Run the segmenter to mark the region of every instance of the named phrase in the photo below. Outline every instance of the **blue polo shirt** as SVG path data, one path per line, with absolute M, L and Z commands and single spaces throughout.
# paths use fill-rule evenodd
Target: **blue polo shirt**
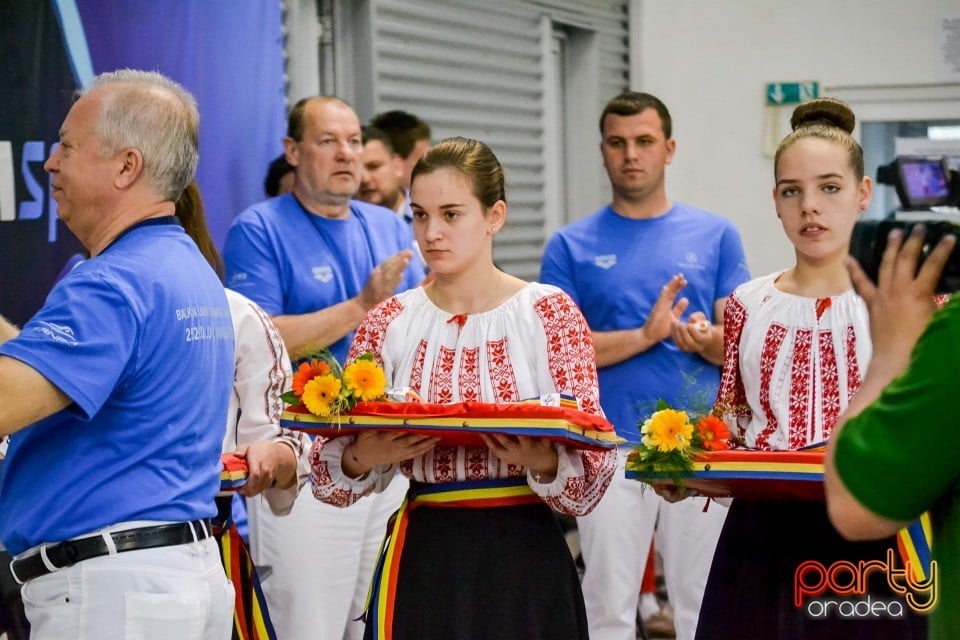
M 69 407 L 12 435 L 7 457 L 0 471 L 0 533 L 4 546 L 14 555 L 40 543 L 62 541 L 115 523 L 134 520 L 185 521 L 215 515 L 214 497 L 219 487 L 220 453 L 233 377 L 233 332 L 229 309 L 221 283 L 174 217 L 146 221 L 126 232 L 101 254 L 76 266 L 55 285 L 42 308 L 23 328 L 19 336 L 0 346 L 0 355 L 16 358 L 38 371 L 73 401 Z
M 243 211 L 232 223 L 225 242 L 223 255 L 227 274 L 227 286 L 256 302 L 270 315 L 297 315 L 315 312 L 355 297 L 362 289 L 375 267 L 391 256 L 406 248 L 417 252 L 410 227 L 394 212 L 386 208 L 354 200 L 350 201 L 350 215 L 337 219 L 329 219 L 307 212 L 292 194 L 285 194 L 257 204 Z M 411 260 L 396 293 L 418 286 L 425 275 L 419 260 Z M 343 363 L 353 337 L 353 332 L 329 346 L 336 357 Z

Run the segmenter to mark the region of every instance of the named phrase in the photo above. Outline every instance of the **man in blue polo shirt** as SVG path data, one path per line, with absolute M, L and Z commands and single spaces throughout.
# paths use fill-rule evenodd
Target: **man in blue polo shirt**
M 293 191 L 251 206 L 237 217 L 228 232 L 224 250 L 228 286 L 258 303 L 273 319 L 293 359 L 326 345 L 343 363 L 354 331 L 368 310 L 389 296 L 417 285 L 424 277 L 422 265 L 414 257 L 414 240 L 410 227 L 390 209 L 352 199 L 361 187 L 362 134 L 359 119 L 351 107 L 335 97 L 316 97 L 300 100 L 290 111 L 284 152 L 295 173 Z M 346 510 L 321 503 L 305 490 L 288 517 L 278 518 L 256 498 L 249 503 L 251 550 L 256 564 L 272 566 L 272 574 L 262 583 L 278 638 L 360 638 L 364 625 L 356 619 L 362 614 L 372 570 L 389 515 L 400 505 L 405 482 L 393 481 L 386 492 Z
M 12 435 L 0 478 L 0 537 L 15 559 L 10 568 L 22 590 L 34 638 L 229 638 L 233 595 L 208 527 L 219 483 L 220 451 L 233 374 L 233 335 L 228 304 L 219 281 L 174 216 L 174 203 L 196 169 L 199 116 L 194 99 L 180 86 L 157 73 L 125 70 L 98 76 L 70 110 L 60 130 L 60 143 L 45 164 L 60 217 L 92 256 L 55 284 L 42 309 L 18 332 L 5 330 L 0 352 L 0 435 Z
M 541 281 L 561 287 L 579 305 L 593 333 L 603 412 L 630 446 L 621 448 L 621 468 L 630 447 L 639 444 L 638 422 L 651 414 L 660 398 L 679 409 L 709 410 L 719 385 L 719 366 L 723 361 L 723 312 L 728 295 L 749 277 L 739 233 L 728 219 L 668 199 L 665 186 L 665 167 L 671 162 L 675 150 L 670 113 L 660 99 L 647 93 L 625 92 L 608 101 L 600 117 L 601 152 L 613 193 L 613 203 L 559 230 L 549 241 L 543 254 Z M 667 591 L 674 607 L 677 638 L 692 640 L 716 542 L 727 508 L 699 499 L 667 504 L 652 491 L 644 492 L 641 483 L 626 479 L 622 471 L 615 477 L 596 509 L 578 521 L 585 566 L 583 588 L 591 638 L 595 640 L 631 640 L 636 636 L 635 623 L 640 587 L 653 531 L 657 528 L 657 548 L 663 558 Z

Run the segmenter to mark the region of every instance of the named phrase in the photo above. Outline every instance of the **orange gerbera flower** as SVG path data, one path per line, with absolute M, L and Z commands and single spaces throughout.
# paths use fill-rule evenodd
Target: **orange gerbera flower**
M 384 395 L 386 387 L 386 380 L 384 371 L 372 360 L 356 360 L 345 368 L 343 374 L 343 382 L 348 393 L 364 401 L 371 401 L 380 398 Z
M 305 384 L 301 400 L 308 410 L 315 415 L 322 416 L 330 416 L 332 404 L 338 399 L 341 388 L 341 382 L 331 374 L 313 377 Z
M 696 424 L 696 428 L 701 440 L 703 450 L 719 451 L 729 449 L 729 441 L 731 434 L 728 427 L 724 421 L 715 415 L 708 415 L 700 418 Z
M 325 375 L 330 372 L 330 368 L 327 363 L 316 359 L 309 360 L 311 361 L 301 363 L 293 377 L 293 391 L 298 398 L 303 395 L 305 384 L 315 377 Z

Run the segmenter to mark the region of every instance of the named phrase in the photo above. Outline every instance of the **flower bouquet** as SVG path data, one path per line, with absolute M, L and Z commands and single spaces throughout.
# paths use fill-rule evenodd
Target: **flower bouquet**
M 371 353 L 366 353 L 342 368 L 335 356 L 326 348 L 307 357 L 294 374 L 292 389 L 281 395 L 282 400 L 293 407 L 300 407 L 318 417 L 338 416 L 353 409 L 359 401 L 376 401 L 386 399 L 386 379 L 384 371 L 376 362 Z
M 640 430 L 642 436 L 641 444 L 633 449 L 627 460 L 626 470 L 671 480 L 675 484 L 682 485 L 682 477 L 694 469 L 694 455 L 709 451 L 724 451 L 730 448 L 731 433 L 725 422 L 717 416 L 708 413 L 692 420 L 686 411 L 674 409 L 660 399 L 653 414 L 642 423 Z

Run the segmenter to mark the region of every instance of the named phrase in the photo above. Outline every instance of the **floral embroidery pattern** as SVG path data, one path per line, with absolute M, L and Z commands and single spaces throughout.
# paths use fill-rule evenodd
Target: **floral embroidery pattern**
M 778 324 L 772 324 L 765 338 L 760 362 L 761 378 L 759 400 L 762 408 L 767 418 L 767 427 L 756 437 L 756 447 L 761 448 L 766 448 L 770 437 L 778 430 L 778 420 L 770 402 L 770 388 L 777 357 L 781 346 L 788 332 L 787 328 Z

